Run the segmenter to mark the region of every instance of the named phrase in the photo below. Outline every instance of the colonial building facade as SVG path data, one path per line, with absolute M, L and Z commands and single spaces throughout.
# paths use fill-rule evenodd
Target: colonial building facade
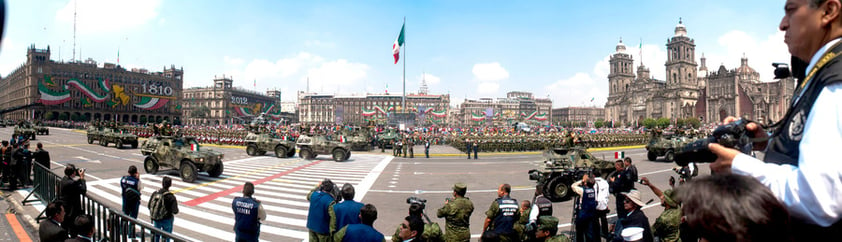
M 323 125 L 333 125 L 337 124 L 352 125 L 367 125 L 371 121 L 378 123 L 385 123 L 389 122 L 390 117 L 396 114 L 413 114 L 415 117 L 414 124 L 419 125 L 445 124 L 450 101 L 449 95 L 436 95 L 423 93 L 417 94 L 407 94 L 406 99 L 406 106 L 408 110 L 401 110 L 401 104 L 402 96 L 385 94 L 347 95 L 318 94 L 299 92 L 298 118 L 300 123 Z
M 50 49 L 36 49 L 34 45 L 27 48 L 27 59 L 25 63 L 0 81 L 0 108 L 11 108 L 36 103 L 44 104 L 43 106 L 19 110 L 5 114 L 3 118 L 18 119 L 70 120 L 78 121 L 107 120 L 141 123 L 150 121 L 177 120 L 181 114 L 181 97 L 183 78 L 183 69 L 176 69 L 174 65 L 159 72 L 151 72 L 144 69 L 132 69 L 130 72 L 118 65 L 107 63 L 100 66 L 93 60 L 65 62 L 57 62 L 50 59 Z
M 289 122 L 290 114 L 285 115 L 281 112 L 280 99 L 280 90 L 270 90 L 265 94 L 256 91 L 233 87 L 233 80 L 229 77 L 222 77 L 213 79 L 214 85 L 209 87 L 192 87 L 184 90 L 184 104 L 183 111 L 185 124 L 192 125 L 220 125 L 250 122 L 254 118 L 262 114 L 266 120 L 282 121 Z
M 532 93 L 526 92 L 515 91 L 513 92 L 508 92 L 506 97 L 497 99 L 483 98 L 476 100 L 467 99 L 459 106 L 458 125 L 464 126 L 487 125 L 510 125 L 517 122 L 525 122 L 537 124 L 549 124 L 552 113 L 552 101 L 548 98 L 537 98 L 533 97 Z
M 570 124 L 574 123 L 583 124 L 591 124 L 598 120 L 604 120 L 605 114 L 605 109 L 597 107 L 567 107 L 563 108 L 558 108 L 552 109 L 552 124 L 559 125 Z
M 776 80 L 772 82 L 761 82 L 759 73 L 749 67 L 747 58 L 743 57 L 740 68 L 728 70 L 722 65 L 717 72 L 708 72 L 703 55 L 700 59 L 702 66 L 698 66 L 695 60 L 695 41 L 688 37 L 686 27 L 680 22 L 675 28 L 674 35 L 667 42 L 666 80 L 659 80 L 652 78 L 649 69 L 641 64 L 633 74 L 633 57 L 626 52 L 626 48 L 622 41 L 615 48 L 616 52 L 610 58 L 610 72 L 608 76 L 609 94 L 605 109 L 605 120 L 629 123 L 638 122 L 646 118 L 666 118 L 673 119 L 693 117 L 700 118 L 703 122 L 718 121 L 728 116 L 736 116 L 764 122 L 777 120 L 785 113 L 787 101 L 792 98 L 793 79 Z

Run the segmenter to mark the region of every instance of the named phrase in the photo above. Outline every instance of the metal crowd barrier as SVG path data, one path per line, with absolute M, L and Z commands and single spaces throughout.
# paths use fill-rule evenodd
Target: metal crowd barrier
M 151 223 L 132 218 L 122 213 L 122 208 L 116 209 L 110 208 L 98 198 L 86 195 L 82 195 L 82 205 L 83 213 L 90 215 L 94 218 L 95 227 L 95 231 L 92 237 L 93 241 L 153 241 L 156 236 L 160 236 L 161 240 L 169 240 L 179 242 L 190 241 L 180 236 L 166 232 L 154 227 Z M 33 191 L 26 197 L 22 203 L 24 205 L 29 202 L 40 201 L 45 204 L 59 199 L 60 185 L 61 177 L 45 167 L 35 162 L 33 171 L 34 175 L 34 184 Z M 40 223 L 41 220 L 48 218 L 44 216 L 45 211 L 41 211 L 36 220 Z M 34 194 L 37 200 L 30 200 L 29 197 Z

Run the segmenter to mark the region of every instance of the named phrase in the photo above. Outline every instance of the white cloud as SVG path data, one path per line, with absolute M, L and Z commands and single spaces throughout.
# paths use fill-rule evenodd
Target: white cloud
M 56 21 L 65 24 L 65 26 L 72 26 L 74 19 L 74 10 L 76 14 L 76 25 L 77 31 L 84 33 L 95 32 L 111 32 L 130 28 L 142 25 L 154 19 L 158 16 L 158 9 L 161 4 L 161 0 L 77 0 L 69 1 L 64 7 L 57 11 L 55 17 Z
M 256 90 L 261 91 L 278 88 L 285 91 L 284 96 L 292 98 L 296 95 L 287 91 L 292 90 L 306 91 L 309 77 L 310 92 L 329 93 L 350 91 L 352 92 L 365 91 L 357 86 L 364 86 L 360 82 L 368 77 L 369 66 L 365 64 L 352 62 L 344 59 L 328 60 L 307 52 L 301 52 L 293 56 L 272 61 L 264 59 L 255 59 L 248 61 L 238 57 L 225 56 L 222 61 L 225 65 L 224 72 L 218 75 L 224 74 L 233 78 L 236 86 L 242 86 L 249 89 L 253 89 L 252 82 L 256 80 L 257 84 Z
M 323 86 L 329 93 L 334 91 L 332 87 L 343 89 L 354 86 L 359 81 L 366 77 L 369 66 L 365 64 L 348 62 L 345 58 L 333 61 L 325 62 L 316 67 L 312 68 L 307 71 L 307 76 L 310 78 L 311 86 L 315 85 L 318 87 Z
M 477 92 L 480 94 L 486 94 L 490 95 L 495 94 L 498 92 L 500 85 L 499 83 L 493 82 L 480 82 L 477 88 Z
M 719 46 L 711 47 L 717 51 L 706 52 L 707 66 L 710 71 L 716 71 L 723 63 L 728 70 L 739 68 L 741 59 L 744 55 L 748 58 L 749 66 L 755 69 L 761 76 L 761 81 L 771 81 L 773 78 L 773 73 L 774 69 L 770 63 L 779 62 L 789 63 L 790 57 L 787 46 L 784 42 L 784 32 L 779 31 L 764 38 L 758 39 L 751 35 L 739 30 L 733 30 L 724 34 L 718 38 L 718 42 Z
M 440 82 L 440 78 L 432 74 L 428 73 L 424 73 L 423 75 L 417 77 L 417 79 L 420 86 L 420 82 L 422 79 L 425 80 L 429 87 L 430 86 L 435 85 L 439 83 Z
M 509 74 L 497 61 L 492 63 L 479 63 L 474 65 L 472 72 L 476 80 L 480 81 L 484 81 L 495 82 L 509 78 Z
M 604 104 L 607 91 L 601 89 L 607 89 L 607 81 L 602 83 L 603 78 L 595 77 L 591 74 L 582 72 L 574 74 L 571 78 L 562 79 L 552 83 L 544 87 L 544 95 L 548 95 L 553 101 L 553 107 L 581 106 L 584 105 L 589 106 L 593 105 L 600 106 Z M 591 98 L 595 99 L 591 103 Z

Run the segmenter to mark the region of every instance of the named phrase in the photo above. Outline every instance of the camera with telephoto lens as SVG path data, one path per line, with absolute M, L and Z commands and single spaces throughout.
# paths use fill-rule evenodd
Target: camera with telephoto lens
M 424 211 L 426 204 L 427 200 L 425 199 L 420 198 L 416 197 L 409 197 L 406 199 L 406 203 L 409 204 L 416 204 L 420 205 L 422 211 L 423 209 Z
M 695 141 L 686 145 L 682 150 L 675 155 L 675 163 L 680 166 L 686 166 L 691 162 L 696 162 L 709 163 L 713 162 L 717 159 L 717 155 L 713 154 L 708 148 L 709 143 L 717 143 L 725 147 L 736 149 L 745 154 L 750 154 L 753 144 L 751 139 L 753 135 L 747 131 L 746 126 L 749 122 L 742 119 L 717 127 L 713 132 L 711 136 L 701 139 Z

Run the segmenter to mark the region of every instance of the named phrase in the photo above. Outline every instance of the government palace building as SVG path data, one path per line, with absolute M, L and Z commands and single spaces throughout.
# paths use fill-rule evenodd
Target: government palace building
M 672 119 L 696 117 L 705 122 L 713 122 L 720 121 L 728 116 L 742 117 L 768 124 L 781 119 L 786 111 L 794 90 L 794 78 L 779 79 L 769 82 L 761 82 L 759 73 L 748 65 L 748 59 L 743 55 L 739 68 L 729 69 L 723 66 L 708 72 L 703 55 L 700 59 L 701 65 L 697 65 L 694 40 L 688 37 L 686 28 L 680 20 L 674 35 L 667 42 L 666 80 L 658 80 L 651 77 L 649 69 L 641 64 L 634 73 L 632 55 L 626 53 L 626 47 L 621 41 L 616 47 L 616 52 L 609 58 L 610 72 L 608 76 L 609 92 L 608 100 L 605 106 L 605 120 L 628 123 L 641 121 L 646 118 L 667 118 Z
M 28 48 L 26 62 L 0 81 L 0 108 L 7 109 L 25 106 L 39 103 L 44 105 L 18 110 L 4 114 L 2 118 L 18 120 L 30 119 L 41 120 L 71 120 L 76 121 L 107 120 L 142 123 L 149 121 L 176 120 L 181 116 L 180 103 L 183 79 L 183 68 L 177 69 L 173 66 L 165 67 L 159 72 L 151 72 L 144 69 L 127 70 L 118 65 L 106 62 L 100 67 L 94 60 L 62 62 L 57 62 L 50 59 L 50 48 L 38 49 L 33 45 Z

